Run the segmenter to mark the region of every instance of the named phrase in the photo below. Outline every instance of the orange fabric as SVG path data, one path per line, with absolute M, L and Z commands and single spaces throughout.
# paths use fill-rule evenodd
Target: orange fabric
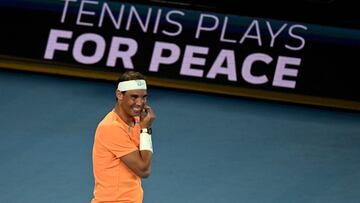
M 139 143 L 140 126 L 136 125 L 130 128 L 115 112 L 110 111 L 99 124 L 96 130 L 95 135 L 93 149 L 93 170 L 95 182 L 94 191 L 94 197 L 90 203 L 100 203 L 104 202 L 109 203 L 141 203 L 143 198 L 143 192 L 141 184 L 141 178 L 134 173 L 119 158 L 138 149 Z

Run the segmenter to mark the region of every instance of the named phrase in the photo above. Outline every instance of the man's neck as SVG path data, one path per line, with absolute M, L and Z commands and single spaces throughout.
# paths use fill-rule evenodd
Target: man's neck
M 115 105 L 114 110 L 114 111 L 126 124 L 130 126 L 134 126 L 134 120 L 133 118 L 128 116 L 118 105 Z

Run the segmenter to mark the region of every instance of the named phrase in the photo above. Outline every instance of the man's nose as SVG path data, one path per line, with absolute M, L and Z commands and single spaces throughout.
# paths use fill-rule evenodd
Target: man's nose
M 146 101 L 144 98 L 138 98 L 135 100 L 135 104 L 137 105 L 141 105 L 140 106 L 144 104 Z

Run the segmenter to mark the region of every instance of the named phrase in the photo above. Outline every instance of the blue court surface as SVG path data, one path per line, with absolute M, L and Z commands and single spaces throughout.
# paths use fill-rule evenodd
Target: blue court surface
M 247 99 L 173 90 L 163 88 L 149 87 L 149 102 L 157 116 L 153 128 L 154 155 L 151 176 L 143 181 L 144 193 L 144 203 L 360 203 L 360 113 Z M 115 101 L 115 85 L 111 82 L 0 70 L 0 81 L 0 203 L 88 203 L 92 197 L 93 182 L 91 156 L 93 138 L 96 125 L 113 106 Z

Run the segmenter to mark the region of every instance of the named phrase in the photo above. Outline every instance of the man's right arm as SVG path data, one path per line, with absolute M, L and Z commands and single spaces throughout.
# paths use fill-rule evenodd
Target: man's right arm
M 152 156 L 152 152 L 147 150 L 143 150 L 141 151 L 137 150 L 121 157 L 120 159 L 137 175 L 140 177 L 145 178 L 147 178 L 150 174 L 151 164 Z
M 153 154 L 152 149 L 151 135 L 147 133 L 143 133 L 145 134 L 140 134 L 140 149 L 123 156 L 120 159 L 136 174 L 140 177 L 145 178 L 149 176 L 150 174 L 152 155 Z M 143 128 L 151 128 L 151 125 L 156 116 L 150 107 L 150 106 L 146 105 L 144 108 L 144 112 L 146 112 L 146 114 L 142 114 L 142 116 L 140 116 L 140 127 Z

